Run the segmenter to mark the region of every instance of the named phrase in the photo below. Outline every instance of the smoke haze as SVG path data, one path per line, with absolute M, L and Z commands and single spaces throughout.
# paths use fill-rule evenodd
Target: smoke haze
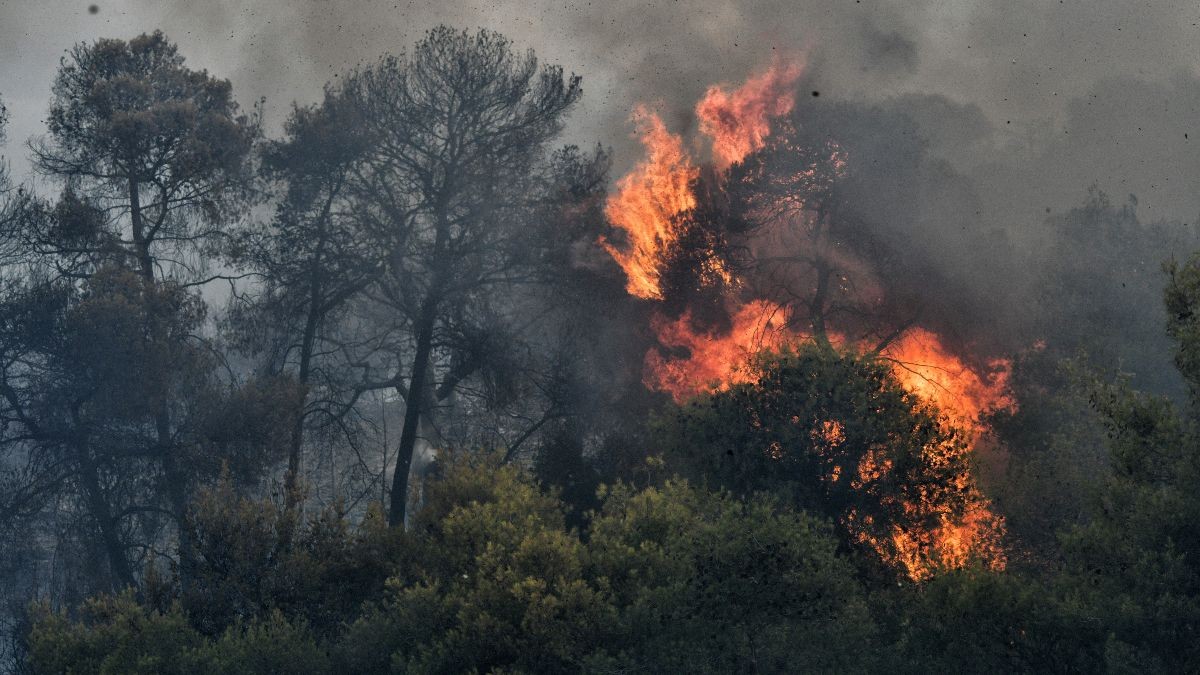
M 655 106 L 672 131 L 696 138 L 692 107 L 711 83 L 740 81 L 778 54 L 801 55 L 806 64 L 800 113 L 835 132 L 860 137 L 863 150 L 850 161 L 881 166 L 855 195 L 859 208 L 903 246 L 906 272 L 945 289 L 937 311 L 951 314 L 965 307 L 982 308 L 968 320 L 978 334 L 998 335 L 1006 348 L 1027 344 L 1053 328 L 1053 307 L 1036 307 L 1048 270 L 1067 267 L 1105 272 L 1118 283 L 1147 289 L 1127 302 L 1148 307 L 1125 318 L 1133 328 L 1160 335 L 1157 265 L 1167 256 L 1185 257 L 1200 208 L 1200 50 L 1200 8 L 1195 2 L 1100 0 L 985 2 L 843 0 L 837 3 L 766 0 L 752 3 L 678 2 L 407 2 L 372 0 L 265 0 L 261 2 L 129 0 L 102 2 L 92 14 L 87 2 L 0 0 L 0 94 L 12 114 L 5 154 L 18 178 L 29 173 L 22 143 L 40 133 L 51 81 L 62 52 L 78 41 L 129 36 L 161 27 L 193 65 L 231 79 L 243 106 L 265 97 L 268 123 L 276 129 L 293 101 L 314 102 L 325 83 L 358 64 L 401 51 L 434 24 L 491 28 L 584 77 L 585 99 L 571 121 L 569 140 L 587 146 L 597 142 L 614 147 L 614 177 L 622 174 L 641 156 L 627 116 L 638 101 Z M 1140 221 L 1179 221 L 1178 239 L 1148 242 L 1132 272 L 1117 270 L 1105 256 L 1122 254 L 1120 247 L 1092 245 L 1087 235 L 1067 240 L 1048 224 L 1082 202 L 1093 183 L 1121 206 L 1134 194 Z M 1139 342 L 1126 351 L 1153 351 L 1150 366 L 1170 371 L 1164 340 L 1151 347 Z M 1100 301 L 1085 295 L 1076 304 Z
M 686 123 L 690 106 L 711 82 L 739 80 L 778 50 L 807 52 L 811 87 L 834 99 L 876 101 L 903 94 L 943 95 L 945 106 L 962 108 L 972 126 L 939 116 L 937 105 L 926 106 L 925 135 L 955 159 L 970 165 L 991 159 L 1023 159 L 1045 168 L 1036 201 L 1071 200 L 1092 180 L 1116 195 L 1134 191 L 1149 212 L 1191 217 L 1200 210 L 1200 198 L 1186 169 L 1196 169 L 1195 133 L 1184 138 L 1200 104 L 1199 8 L 1194 2 L 1098 0 L 991 2 L 789 2 L 769 0 L 745 4 L 698 2 L 403 2 L 375 0 L 268 0 L 263 2 L 123 0 L 100 3 L 92 15 L 87 2 L 7 0 L 0 5 L 0 54 L 6 64 L 0 89 L 13 111 L 12 145 L 39 131 L 51 76 L 63 51 L 75 42 L 104 36 L 123 37 L 160 27 L 177 42 L 191 63 L 232 79 L 243 103 L 266 97 L 274 120 L 282 117 L 291 100 L 312 101 L 326 82 L 355 64 L 403 49 L 434 23 L 493 28 L 585 77 L 587 96 L 572 131 L 576 137 L 632 150 L 626 118 L 634 101 L 661 102 L 669 122 Z M 618 152 L 618 168 L 632 153 Z M 6 154 L 14 159 L 21 153 L 11 145 Z

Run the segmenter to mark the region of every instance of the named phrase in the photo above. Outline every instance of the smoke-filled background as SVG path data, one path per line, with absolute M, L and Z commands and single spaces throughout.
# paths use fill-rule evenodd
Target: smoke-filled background
M 1167 359 L 1158 292 L 1162 260 L 1189 255 L 1200 210 L 1200 130 L 1191 126 L 1200 116 L 1200 8 L 1189 2 L 876 2 L 755 2 L 742 7 L 706 2 L 510 3 L 432 3 L 355 0 L 264 2 L 8 2 L 0 6 L 0 88 L 12 115 L 5 154 L 18 177 L 28 173 L 23 143 L 42 132 L 49 83 L 65 48 L 101 36 L 126 37 L 160 27 L 178 43 L 191 64 L 230 79 L 243 106 L 264 98 L 269 131 L 279 125 L 293 102 L 315 101 L 323 85 L 354 66 L 402 50 L 434 23 L 490 27 L 584 77 L 585 96 L 568 129 L 568 139 L 586 146 L 598 142 L 614 148 L 614 177 L 622 174 L 641 156 L 628 117 L 636 102 L 653 104 L 673 131 L 695 139 L 693 105 L 713 82 L 738 82 L 780 53 L 806 62 L 798 115 L 858 149 L 851 163 L 875 168 L 855 186 L 854 203 L 890 241 L 907 281 L 888 280 L 894 291 L 924 294 L 925 312 L 972 342 L 991 341 L 988 351 L 1017 351 L 1042 339 L 1111 355 L 1143 385 L 1167 391 L 1178 388 Z M 1107 194 L 1108 204 L 1087 192 L 1091 186 Z
M 1193 672 L 1200 661 L 1200 477 L 1194 420 L 1200 382 L 1200 6 L 1193 2 L 1061 1 L 516 2 L 340 0 L 0 0 L 0 543 L 0 648 L 0 672 L 93 670 L 70 642 L 110 619 L 74 623 L 81 600 L 125 587 L 112 626 L 174 623 L 95 643 L 96 658 L 148 650 L 215 661 L 265 650 L 321 673 L 432 669 L 540 672 L 1038 671 Z M 552 641 L 531 634 L 527 620 L 460 630 L 463 617 L 519 617 L 507 594 L 560 567 L 576 571 L 542 585 L 580 615 L 548 617 Z M 621 528 L 639 529 L 641 503 L 686 536 L 658 563 Z M 492 588 L 488 564 L 527 576 Z M 813 665 L 843 649 L 853 667 Z M 542 75 L 508 49 L 552 65 Z M 544 551 L 517 565 L 502 556 Z
M 177 42 L 193 64 L 231 78 L 243 103 L 265 96 L 276 121 L 293 100 L 315 100 L 323 84 L 351 66 L 403 48 L 434 23 L 490 27 L 585 76 L 587 99 L 575 122 L 574 135 L 629 149 L 626 119 L 633 101 L 661 102 L 670 120 L 685 125 L 691 105 L 713 81 L 738 81 L 778 50 L 807 52 L 810 84 L 829 99 L 882 102 L 903 94 L 935 97 L 911 103 L 935 150 L 995 193 L 1020 192 L 1019 216 L 1074 203 L 1082 186 L 1094 181 L 1113 194 L 1137 193 L 1144 214 L 1191 217 L 1200 211 L 1193 175 L 1197 160 L 1188 126 L 1198 107 L 1200 9 L 1192 2 L 1013 2 L 1000 7 L 988 2 L 754 2 L 742 7 L 703 2 L 513 3 L 466 3 L 361 1 L 175 2 L 115 1 L 91 5 L 85 2 L 7 2 L 0 6 L 0 53 L 6 65 L 0 84 L 14 111 L 11 144 L 39 131 L 49 81 L 63 51 L 73 43 L 100 35 L 125 36 L 160 27 Z M 630 152 L 618 152 L 618 162 L 630 162 Z

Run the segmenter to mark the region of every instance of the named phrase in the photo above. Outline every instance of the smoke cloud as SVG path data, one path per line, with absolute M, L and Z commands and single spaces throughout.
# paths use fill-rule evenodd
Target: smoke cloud
M 274 119 L 282 118 L 291 100 L 312 101 L 326 82 L 356 64 L 404 48 L 435 23 L 494 28 L 585 77 L 588 95 L 571 131 L 579 139 L 614 144 L 619 168 L 634 154 L 627 117 L 634 102 L 660 103 L 669 123 L 690 124 L 689 106 L 715 81 L 739 81 L 779 50 L 808 52 L 811 86 L 832 99 L 878 101 L 904 94 L 944 96 L 949 104 L 979 107 L 980 146 L 1031 159 L 1023 169 L 1042 166 L 1040 199 L 1068 203 L 1092 180 L 1114 193 L 1136 192 L 1144 208 L 1156 213 L 1193 215 L 1200 210 L 1200 195 L 1182 172 L 1194 135 L 1182 127 L 1197 119 L 1200 7 L 1185 1 L 1065 0 L 1059 3 L 1024 0 L 999 5 L 981 0 L 958 2 L 800 2 L 768 0 L 737 5 L 690 0 L 679 2 L 424 2 L 388 0 L 210 0 L 201 4 L 179 0 L 117 0 L 99 4 L 94 15 L 85 1 L 49 0 L 37 3 L 6 3 L 0 9 L 0 52 L 7 66 L 0 76 L 0 90 L 15 111 L 12 143 L 37 130 L 58 56 L 74 42 L 161 28 L 177 41 L 193 63 L 232 79 L 244 103 L 266 96 Z M 927 138 L 943 139 L 942 119 L 932 114 L 923 119 Z
M 615 1 L 595 3 L 540 0 L 437 2 L 385 0 L 206 0 L 110 0 L 89 11 L 89 2 L 47 1 L 0 5 L 0 93 L 12 116 L 4 153 L 19 178 L 28 171 L 21 143 L 42 131 L 41 123 L 58 59 L 73 43 L 103 36 L 125 37 L 161 27 L 194 65 L 231 79 L 244 105 L 265 97 L 269 125 L 279 125 L 292 101 L 314 102 L 325 83 L 358 64 L 401 51 L 435 23 L 494 29 L 584 77 L 585 97 L 569 128 L 569 140 L 588 146 L 598 142 L 614 147 L 614 175 L 622 175 L 641 156 L 628 115 L 639 101 L 655 107 L 672 131 L 695 138 L 693 105 L 713 82 L 739 82 L 778 54 L 802 53 L 807 64 L 800 112 L 840 133 L 858 137 L 859 152 L 852 160 L 891 168 L 872 172 L 877 184 L 858 185 L 858 206 L 906 256 L 896 272 L 921 277 L 944 294 L 939 313 L 958 316 L 958 331 L 991 336 L 1011 349 L 1054 331 L 1053 311 L 1074 317 L 1099 298 L 1080 296 L 1068 312 L 1044 299 L 1061 295 L 1049 270 L 1091 266 L 1092 273 L 1144 290 L 1123 320 L 1152 336 L 1161 324 L 1157 295 L 1161 258 L 1188 255 L 1200 209 L 1200 7 L 1191 1 L 1087 0 L 988 2 L 846 0 L 838 3 L 765 0 L 749 3 Z M 1134 195 L 1140 222 L 1175 221 L 1175 237 L 1159 242 L 1149 230 L 1135 255 L 1097 237 L 1062 234 L 1092 184 L 1109 194 L 1118 209 Z M 1130 335 L 1127 353 L 1151 352 L 1142 368 L 1170 370 L 1167 345 Z M 1119 266 L 1109 257 L 1122 255 L 1144 258 Z

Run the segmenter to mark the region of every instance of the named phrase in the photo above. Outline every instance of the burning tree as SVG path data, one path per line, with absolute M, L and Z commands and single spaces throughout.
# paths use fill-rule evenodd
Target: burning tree
M 967 446 L 969 435 L 946 424 L 935 405 L 903 386 L 886 362 L 809 343 L 756 354 L 747 370 L 751 379 L 697 400 L 664 421 L 659 434 L 670 456 L 677 457 L 692 474 L 744 495 L 766 490 L 782 494 L 801 508 L 830 517 L 841 529 L 844 537 L 915 580 L 925 578 L 938 569 L 960 567 L 973 557 L 993 566 L 1003 566 L 1004 556 L 998 541 L 1002 526 L 971 479 Z
M 974 484 L 968 466 L 969 453 L 984 429 L 981 415 L 1014 404 L 1006 389 L 1007 361 L 956 354 L 937 333 L 918 324 L 919 313 L 905 293 L 891 293 L 871 264 L 882 245 L 844 197 L 841 187 L 853 174 L 853 159 L 839 141 L 794 115 L 794 85 L 802 70 L 781 60 L 737 89 L 711 87 L 696 109 L 701 131 L 712 142 L 713 164 L 700 167 L 654 114 L 640 108 L 636 115 L 648 157 L 620 182 L 607 210 L 618 241 L 601 241 L 627 275 L 629 294 L 661 303 L 651 325 L 661 346 L 646 353 L 644 383 L 682 402 L 706 393 L 708 405 L 722 409 L 720 426 L 748 425 L 717 444 L 733 453 L 757 453 L 755 460 L 733 466 L 707 466 L 731 486 L 748 490 L 750 475 L 775 472 L 790 485 L 800 473 L 811 478 L 801 502 L 810 507 L 824 502 L 853 539 L 870 544 L 883 559 L 919 579 L 939 565 L 960 565 L 975 554 L 998 566 L 1004 561 L 996 541 L 1002 526 Z M 897 426 L 879 436 L 846 434 L 846 422 L 839 418 L 819 419 L 805 411 L 830 390 L 801 387 L 804 378 L 841 359 L 864 364 L 866 382 L 877 392 L 895 387 L 890 404 L 882 406 L 861 395 L 838 415 L 894 415 Z M 808 446 L 798 449 L 785 424 L 764 425 L 763 414 L 798 420 L 807 443 L 824 433 L 834 464 L 820 467 L 822 451 Z M 786 348 L 808 341 L 818 347 L 780 361 L 753 359 L 760 350 Z M 760 396 L 771 398 L 770 413 L 745 402 Z

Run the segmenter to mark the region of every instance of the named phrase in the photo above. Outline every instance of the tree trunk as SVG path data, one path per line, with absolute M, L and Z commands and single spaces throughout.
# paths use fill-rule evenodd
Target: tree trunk
M 155 417 L 157 437 L 167 489 L 173 512 L 178 524 L 180 576 L 181 586 L 186 590 L 189 585 L 189 572 L 193 563 L 190 533 L 187 524 L 187 514 L 189 503 L 186 479 L 177 461 L 176 448 L 170 437 L 170 418 L 164 401 Z
M 390 499 L 389 522 L 390 527 L 403 527 L 406 519 L 409 481 L 414 451 L 421 421 L 435 328 L 441 295 L 449 261 L 445 259 L 445 250 L 449 235 L 449 224 L 446 214 L 447 207 L 444 194 L 436 209 L 436 232 L 432 256 L 433 263 L 430 287 L 421 306 L 416 326 L 416 348 L 405 400 L 405 416 L 400 438 L 396 466 L 394 470 Z
M 166 399 L 159 402 L 154 417 L 157 444 L 162 463 L 168 497 L 178 525 L 179 536 L 180 580 L 184 589 L 188 588 L 188 575 L 186 571 L 191 567 L 191 544 L 186 519 L 188 504 L 188 493 L 186 485 L 186 477 L 179 466 L 175 453 L 176 449 L 171 436 L 171 419 Z M 150 250 L 151 241 L 146 238 L 138 181 L 129 179 L 129 192 L 131 228 L 140 274 L 150 290 L 158 287 L 153 260 Z M 157 329 L 151 333 L 151 340 L 160 343 L 165 339 Z
M 150 253 L 150 242 L 146 239 L 144 223 L 141 210 L 139 184 L 135 179 L 129 179 L 128 194 L 130 206 L 131 232 L 140 274 L 148 285 L 154 285 L 156 281 L 154 274 L 153 258 Z
M 827 216 L 824 206 L 818 208 L 813 236 L 814 250 L 814 271 L 816 275 L 816 283 L 813 296 L 809 306 L 810 323 L 814 339 L 819 346 L 827 350 L 833 350 L 828 334 L 826 316 L 831 277 L 834 270 L 828 259 L 828 229 L 826 220 Z
M 329 235 L 327 227 L 331 209 L 342 184 L 340 178 L 330 191 L 318 220 L 319 226 L 315 251 L 309 267 L 309 301 L 301 347 L 297 381 L 306 389 L 291 434 L 288 458 L 288 467 L 285 479 L 285 507 L 289 512 L 295 509 L 299 501 L 299 475 L 301 468 L 305 415 L 305 408 L 308 398 L 307 386 L 310 378 L 311 364 L 317 330 L 323 318 L 322 298 L 323 294 L 323 256 Z
M 422 413 L 422 404 L 431 355 L 436 309 L 436 304 L 428 299 L 422 309 L 415 354 L 405 401 L 405 414 L 391 488 L 389 515 L 389 526 L 402 527 L 406 518 L 409 476 Z
M 112 515 L 110 507 L 101 490 L 97 468 L 88 451 L 86 442 L 76 444 L 76 451 L 80 469 L 79 474 L 88 499 L 89 506 L 98 526 L 111 571 L 115 578 L 112 590 L 118 590 L 122 587 L 136 587 L 136 583 L 117 529 L 117 523 Z
M 293 424 L 288 455 L 288 466 L 285 478 L 285 507 L 289 512 L 295 509 L 299 501 L 299 473 L 305 421 L 304 408 L 307 402 L 307 389 L 300 403 L 300 409 Z M 302 386 L 307 387 L 310 374 L 312 354 L 318 322 L 319 302 L 319 291 L 314 282 L 310 302 L 310 306 L 302 339 L 298 377 L 298 381 Z

